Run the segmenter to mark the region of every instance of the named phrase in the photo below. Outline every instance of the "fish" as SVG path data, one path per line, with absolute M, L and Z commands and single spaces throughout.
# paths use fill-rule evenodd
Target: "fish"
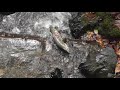
M 58 47 L 59 47 L 68 53 L 70 53 L 70 51 L 68 45 L 65 43 L 64 42 L 62 37 L 58 31 L 58 27 L 56 25 L 55 27 L 51 26 L 50 27 L 50 31 L 52 34 L 54 41 Z

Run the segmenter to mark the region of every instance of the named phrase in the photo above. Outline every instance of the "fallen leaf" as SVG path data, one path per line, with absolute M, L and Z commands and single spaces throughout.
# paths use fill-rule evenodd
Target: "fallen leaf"
M 87 12 L 86 11 L 85 16 L 88 21 L 90 21 L 96 18 L 96 14 L 93 12 Z
M 93 37 L 94 33 L 89 31 L 88 30 L 87 35 L 88 41 L 92 41 L 93 39 Z

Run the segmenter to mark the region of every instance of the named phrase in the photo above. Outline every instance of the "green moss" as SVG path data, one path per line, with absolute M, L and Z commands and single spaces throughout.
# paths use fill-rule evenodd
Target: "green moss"
M 115 38 L 120 37 L 120 30 L 115 28 L 112 28 L 114 29 L 109 32 L 109 33 L 111 37 L 117 37 Z
M 109 12 L 96 12 L 96 15 L 103 19 L 103 20 L 99 26 L 95 28 L 98 29 L 99 33 L 102 35 L 107 36 L 105 37 L 116 38 L 120 38 L 120 30 L 117 28 L 113 26 L 114 22 L 114 19 Z

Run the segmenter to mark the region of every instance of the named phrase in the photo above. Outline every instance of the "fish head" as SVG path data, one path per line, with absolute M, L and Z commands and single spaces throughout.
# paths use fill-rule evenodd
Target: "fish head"
M 56 33 L 54 32 L 58 31 L 58 26 L 53 27 L 52 25 L 48 28 L 50 28 L 50 32 L 52 33 Z

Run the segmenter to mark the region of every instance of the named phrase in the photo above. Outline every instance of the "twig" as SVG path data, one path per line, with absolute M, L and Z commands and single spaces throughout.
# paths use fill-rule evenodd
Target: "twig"
M 27 40 L 28 39 L 36 40 L 40 42 L 44 42 L 45 40 L 46 39 L 38 36 L 32 35 L 25 34 L 27 35 L 21 34 L 15 34 L 3 32 L 0 32 L 0 37 L 5 38 L 19 38 Z

